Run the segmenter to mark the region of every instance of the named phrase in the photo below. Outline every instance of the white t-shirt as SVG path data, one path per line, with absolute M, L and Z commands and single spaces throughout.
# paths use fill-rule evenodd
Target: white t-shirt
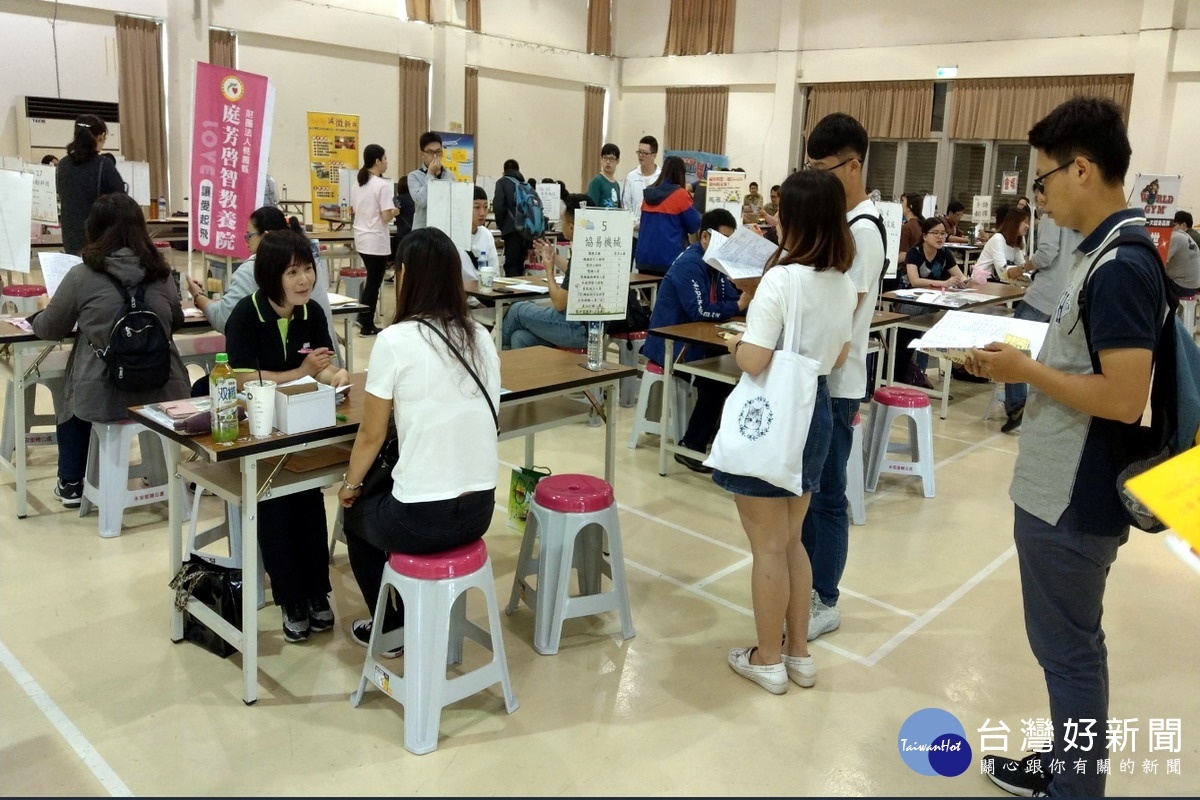
M 766 272 L 747 310 L 746 331 L 742 341 L 772 350 L 783 348 L 785 326 L 793 331 L 794 342 L 792 350 L 821 362 L 820 375 L 829 375 L 843 346 L 851 338 L 852 316 L 857 299 L 854 286 L 848 277 L 835 269 L 819 271 L 809 266 L 791 264 L 773 267 Z
M 1009 265 L 1022 265 L 1025 260 L 1023 251 L 1018 247 L 1008 245 L 1002 233 L 995 233 L 986 243 L 973 269 L 987 269 L 1000 278 L 1002 273 Z
M 455 498 L 464 493 L 496 488 L 498 457 L 495 424 L 487 403 L 474 380 L 436 334 L 413 320 L 387 326 L 376 338 L 369 361 L 366 391 L 376 397 L 392 401 L 400 446 L 398 463 L 393 470 L 393 497 L 404 503 L 428 502 Z M 477 323 L 473 323 L 478 365 L 476 371 L 498 410 L 500 383 L 500 360 L 489 332 Z
M 488 265 L 499 275 L 503 273 L 502 267 L 500 266 L 494 238 L 491 231 L 486 226 L 480 225 L 472 236 L 471 245 L 471 252 L 478 258 L 481 252 L 485 253 Z M 463 273 L 464 281 L 478 280 L 479 276 L 478 271 L 468 258 L 464 259 L 463 266 Z
M 640 166 L 634 169 L 627 175 L 622 192 L 622 204 L 624 208 L 632 211 L 634 220 L 634 236 L 638 233 L 640 226 L 641 207 L 645 188 L 653 183 L 658 179 L 661 172 L 661 166 L 656 165 L 654 172 L 649 177 L 642 174 Z
M 828 384 L 831 397 L 857 399 L 865 397 L 867 384 L 866 363 L 866 351 L 872 319 L 879 292 L 879 281 L 884 259 L 884 245 L 877 226 L 872 221 L 864 219 L 850 227 L 856 249 L 852 266 L 846 274 L 854 285 L 856 292 L 864 295 L 853 312 L 851 346 L 848 357 L 843 366 L 830 374 Z M 847 213 L 848 221 L 865 213 L 878 217 L 878 212 L 873 202 L 868 198 Z
M 381 212 L 396 209 L 393 202 L 394 188 L 393 184 L 378 176 L 372 175 L 365 185 L 359 186 L 356 177 L 351 187 L 350 200 L 354 210 L 354 218 L 353 229 L 355 237 L 355 248 L 361 254 L 386 256 L 391 254 L 390 239 L 387 227 L 381 216 Z

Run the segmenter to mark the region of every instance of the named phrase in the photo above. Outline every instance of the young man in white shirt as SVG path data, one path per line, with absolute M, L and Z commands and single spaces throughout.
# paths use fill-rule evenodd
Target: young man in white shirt
M 656 161 L 658 143 L 656 138 L 648 135 L 641 138 L 636 151 L 638 167 L 629 172 L 625 180 L 622 196 L 622 207 L 633 211 L 633 229 L 634 243 L 633 252 L 636 252 L 636 244 L 640 226 L 641 210 L 645 188 L 657 180 L 661 170 Z
M 475 185 L 474 191 L 471 246 L 470 251 L 471 259 L 463 261 L 464 280 L 478 280 L 479 276 L 478 270 L 483 266 L 481 255 L 486 259 L 486 263 L 498 274 L 500 268 L 494 236 L 485 224 L 488 211 L 488 197 L 485 189 Z
M 808 138 L 806 169 L 829 171 L 839 179 L 845 190 L 847 219 L 850 223 L 856 251 L 848 274 L 859 297 L 853 316 L 849 355 L 843 365 L 832 372 L 828 379 L 834 428 L 820 483 L 820 491 L 814 493 L 802 528 L 802 542 L 812 563 L 813 588 L 807 637 L 809 641 L 840 627 L 839 594 L 838 586 L 847 560 L 850 521 L 846 494 L 847 470 L 853 434 L 853 423 L 867 389 L 866 352 L 869 330 L 880 287 L 880 277 L 884 268 L 886 245 L 877 210 L 865 191 L 863 164 L 868 145 L 867 132 L 856 119 L 843 113 L 832 113 L 819 121 Z

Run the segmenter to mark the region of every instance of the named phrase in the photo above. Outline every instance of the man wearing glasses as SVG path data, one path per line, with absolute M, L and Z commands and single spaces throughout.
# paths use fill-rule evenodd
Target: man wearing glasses
M 590 205 L 602 208 L 621 208 L 622 187 L 615 179 L 616 168 L 620 158 L 620 151 L 617 145 L 610 143 L 605 143 L 602 148 L 600 157 L 601 171 L 590 182 L 587 191 Z
M 633 252 L 636 252 L 636 243 L 640 227 L 641 210 L 645 188 L 657 180 L 661 171 L 656 162 L 658 143 L 655 137 L 647 135 L 640 139 L 636 152 L 638 166 L 629 172 L 626 178 L 622 195 L 622 207 L 632 210 L 634 219 L 633 228 L 634 241 Z
M 427 209 L 428 197 L 427 184 L 429 180 L 453 180 L 453 176 L 444 167 L 442 163 L 443 142 L 437 133 L 429 131 L 422 134 L 419 141 L 422 167 L 409 173 L 408 178 L 408 186 L 414 205 L 412 230 L 416 230 L 427 226 Z
M 1030 130 L 1029 141 L 1036 151 L 1035 192 L 1045 196 L 1045 212 L 1061 226 L 1082 233 L 1037 361 L 1007 344 L 994 343 L 971 351 L 965 366 L 974 374 L 1005 383 L 1027 383 L 1031 386 L 1010 495 L 1014 503 L 1014 537 L 1019 563 L 1026 635 L 1046 680 L 1054 738 L 1052 750 L 1018 760 L 986 756 L 982 766 L 992 782 L 1015 795 L 1103 796 L 1108 762 L 1109 673 L 1102 616 L 1106 579 L 1120 547 L 1128 538 L 1129 524 L 1117 491 L 1117 476 L 1126 463 L 1110 450 L 1111 437 L 1139 422 L 1149 396 L 1153 353 L 1167 309 L 1165 277 L 1159 260 L 1149 247 L 1125 243 L 1100 255 L 1105 246 L 1126 230 L 1150 243 L 1141 210 L 1127 208 L 1123 184 L 1132 154 L 1120 108 L 1108 99 L 1076 97 L 1059 106 Z M 1066 770 L 1050 768 L 1054 762 L 1068 765 Z

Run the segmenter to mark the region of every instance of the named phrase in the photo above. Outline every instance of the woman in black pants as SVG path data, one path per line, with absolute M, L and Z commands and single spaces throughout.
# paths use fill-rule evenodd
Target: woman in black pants
M 391 251 L 388 226 L 399 212 L 393 203 L 394 187 L 382 177 L 388 167 L 384 148 L 373 143 L 364 149 L 364 165 L 358 172 L 356 185 L 351 187 L 351 202 L 354 212 L 353 230 L 356 250 L 362 258 L 368 274 L 360 299 L 369 308 L 359 316 L 360 333 L 366 337 L 379 333 L 374 323 L 376 303 Z

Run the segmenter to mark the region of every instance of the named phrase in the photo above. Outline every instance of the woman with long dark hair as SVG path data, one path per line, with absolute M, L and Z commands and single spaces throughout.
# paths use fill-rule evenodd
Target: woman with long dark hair
M 757 646 L 732 649 L 727 662 L 735 672 L 774 694 L 786 693 L 789 680 L 804 688 L 814 686 L 817 673 L 806 644 L 812 585 L 811 563 L 800 538 L 812 491 L 817 491 L 832 432 L 831 402 L 825 376 L 845 361 L 850 347 L 852 314 L 857 302 L 856 290 L 845 273 L 853 261 L 854 245 L 844 212 L 845 196 L 841 182 L 828 171 L 811 170 L 795 172 L 782 183 L 779 213 L 780 246 L 759 283 L 744 287 L 753 294 L 747 312 L 746 331 L 728 342 L 738 366 L 749 375 L 758 375 L 770 365 L 775 352 L 791 342 L 793 351 L 820 362 L 819 378 L 809 431 L 803 454 L 802 495 L 758 478 L 713 471 L 714 483 L 733 493 L 738 513 L 750 543 L 753 560 L 751 581 Z M 788 637 L 781 647 L 785 623 Z
M 100 195 L 125 192 L 125 184 L 111 160 L 99 157 L 106 141 L 108 131 L 105 122 L 95 115 L 85 114 L 76 118 L 73 140 L 67 146 L 67 155 L 59 162 L 56 174 L 56 185 L 61 204 L 60 217 L 64 252 L 78 256 L 85 243 L 85 222 L 94 203 Z
M 159 319 L 167 336 L 183 325 L 182 305 L 169 267 L 149 237 L 141 209 L 131 197 L 122 193 L 110 193 L 97 198 L 83 228 L 87 243 L 82 249 L 83 262 L 69 271 L 45 309 L 31 318 L 34 333 L 41 339 L 56 341 L 66 338 L 77 324 L 79 333 L 68 360 L 62 395 L 57 401 L 58 478 L 55 493 L 68 508 L 80 505 L 92 422 L 113 422 L 125 420 L 130 406 L 188 396 L 187 371 L 172 343 L 169 380 L 162 387 L 144 392 L 122 392 L 111 382 L 108 365 L 101 354 L 107 351 L 113 326 L 125 305 L 124 293 L 114 284 L 115 280 L 133 294 L 139 284 L 145 284 L 145 302 Z
M 664 275 L 676 258 L 688 245 L 688 235 L 699 232 L 700 214 L 694 206 L 693 199 L 684 187 L 686 180 L 685 164 L 680 157 L 672 156 L 665 159 L 658 179 L 644 190 L 640 226 L 636 241 L 635 261 L 638 271 Z
M 491 409 L 499 404 L 500 361 L 489 333 L 470 316 L 463 286 L 459 251 L 445 233 L 431 227 L 414 230 L 405 240 L 397 269 L 395 318 L 376 340 L 370 357 L 362 421 L 338 497 L 346 511 L 345 525 L 350 563 L 368 609 L 374 611 L 388 553 L 429 554 L 453 549 L 480 539 L 488 529 L 493 514 L 497 464 L 496 427 Z M 360 497 L 365 475 L 384 444 L 392 418 L 399 441 L 399 458 L 392 472 L 392 492 Z M 351 635 L 363 646 L 369 643 L 373 620 L 366 618 L 354 622 Z M 383 622 L 386 631 L 403 625 L 403 607 L 389 606 Z
M 360 301 L 369 308 L 359 315 L 360 333 L 365 336 L 376 335 L 380 330 L 375 326 L 374 319 L 379 290 L 384 278 L 391 249 L 388 226 L 399 213 L 393 202 L 394 187 L 382 177 L 387 170 L 387 159 L 384 149 L 376 144 L 369 144 L 363 151 L 363 167 L 358 171 L 356 184 L 351 186 L 350 202 L 354 210 L 353 229 L 356 249 L 363 261 L 368 273 Z
M 1025 237 L 1030 227 L 1030 209 L 1018 206 L 1009 210 L 1005 215 L 997 231 L 987 241 L 975 265 L 973 275 L 982 275 L 984 281 L 994 277 L 1000 280 L 1009 280 L 1020 275 L 1025 262 Z

